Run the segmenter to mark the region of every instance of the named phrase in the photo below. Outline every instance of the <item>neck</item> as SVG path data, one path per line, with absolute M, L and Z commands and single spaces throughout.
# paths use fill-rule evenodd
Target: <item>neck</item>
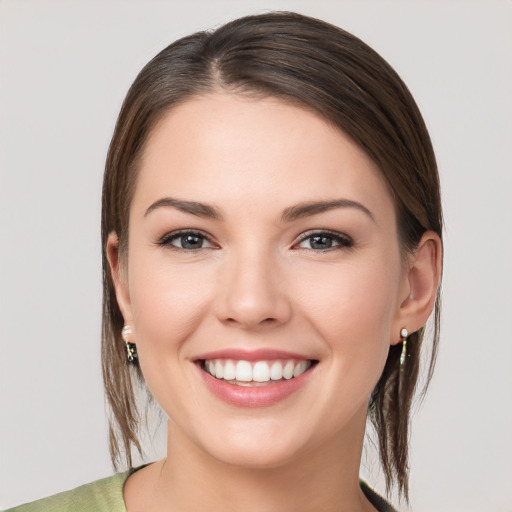
M 205 512 L 223 510 L 227 512 L 243 511 L 248 512 L 282 512 L 290 510 L 297 512 L 323 511 L 328 512 L 365 512 L 374 510 L 364 496 L 359 486 L 359 468 L 364 432 L 364 416 L 362 424 L 324 442 L 305 453 L 298 454 L 276 467 L 243 467 L 227 464 L 212 457 L 186 437 L 178 427 L 170 422 L 168 437 L 168 457 L 132 475 L 125 489 L 125 498 L 130 512 L 157 510 L 161 512 L 201 510 Z

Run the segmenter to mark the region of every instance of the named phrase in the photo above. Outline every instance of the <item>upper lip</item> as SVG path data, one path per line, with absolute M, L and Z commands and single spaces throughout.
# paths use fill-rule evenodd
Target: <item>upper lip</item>
M 251 350 L 243 349 L 228 348 L 207 352 L 194 357 L 195 361 L 202 360 L 226 359 L 253 361 L 270 360 L 286 360 L 290 359 L 301 360 L 312 360 L 312 358 L 293 352 L 268 348 L 263 348 Z

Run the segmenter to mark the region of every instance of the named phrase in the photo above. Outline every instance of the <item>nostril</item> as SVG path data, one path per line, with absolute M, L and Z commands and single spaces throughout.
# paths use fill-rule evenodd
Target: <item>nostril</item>
M 259 324 L 265 324 L 277 322 L 277 319 L 275 318 L 269 317 L 260 321 Z M 232 317 L 228 317 L 225 321 L 229 323 L 240 323 L 239 321 Z

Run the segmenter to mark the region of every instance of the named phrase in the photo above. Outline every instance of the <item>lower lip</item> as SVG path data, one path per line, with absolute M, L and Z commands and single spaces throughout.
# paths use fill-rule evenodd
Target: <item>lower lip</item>
M 223 380 L 215 378 L 198 366 L 198 369 L 206 385 L 213 394 L 220 399 L 230 405 L 249 408 L 266 407 L 274 405 L 284 400 L 305 385 L 309 378 L 314 368 L 310 368 L 304 373 L 289 380 L 282 380 L 263 386 L 254 387 L 231 384 Z

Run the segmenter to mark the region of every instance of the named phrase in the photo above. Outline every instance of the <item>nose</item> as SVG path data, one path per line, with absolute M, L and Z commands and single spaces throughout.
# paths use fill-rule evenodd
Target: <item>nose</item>
M 216 311 L 218 317 L 222 322 L 245 329 L 259 330 L 285 324 L 290 318 L 292 309 L 290 299 L 287 292 L 286 279 L 279 263 L 271 255 L 258 251 L 257 253 L 247 254 L 231 258 L 224 262 L 220 286 L 221 291 L 218 297 Z

